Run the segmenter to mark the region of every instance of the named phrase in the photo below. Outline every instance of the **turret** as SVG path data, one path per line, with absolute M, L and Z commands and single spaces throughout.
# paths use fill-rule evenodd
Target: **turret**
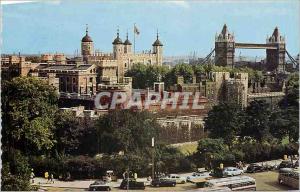
M 266 64 L 268 72 L 269 71 L 274 71 L 278 73 L 284 72 L 285 70 L 285 49 L 286 45 L 285 41 L 285 37 L 284 37 L 280 35 L 278 27 L 275 27 L 275 28 L 272 35 L 273 36 L 267 37 L 266 43 L 276 47 L 276 49 L 267 49 L 266 52 L 267 56 L 266 60 L 267 60 Z
M 158 65 L 162 65 L 163 48 L 163 44 L 160 42 L 158 33 L 157 31 L 157 36 L 155 37 L 157 37 L 154 43 L 152 44 L 153 48 L 153 54 L 156 54 L 156 64 Z
M 220 34 L 215 36 L 215 64 L 219 66 L 229 66 L 233 67 L 234 65 L 234 60 L 235 44 L 234 35 L 229 32 L 226 24 L 224 24 L 223 28 Z
M 86 26 L 86 35 L 82 38 L 81 43 L 81 51 L 82 55 L 84 58 L 90 55 L 93 55 L 94 49 L 93 42 L 91 38 L 88 34 L 88 26 Z
M 120 37 L 119 36 L 119 28 L 117 31 L 117 36 L 113 42 L 112 41 L 113 47 L 113 55 L 114 59 L 118 59 L 121 58 L 121 57 L 124 52 L 124 45 Z
M 124 43 L 124 53 L 131 53 L 132 44 L 129 40 L 128 37 L 128 33 L 127 31 L 126 39 Z

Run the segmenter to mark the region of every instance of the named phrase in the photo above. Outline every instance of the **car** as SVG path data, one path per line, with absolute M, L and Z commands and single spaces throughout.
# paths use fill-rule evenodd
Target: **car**
M 293 168 L 294 166 L 292 162 L 287 160 L 282 161 L 280 164 L 279 164 L 277 168 L 279 169 L 284 168 Z
M 176 174 L 171 174 L 166 177 L 165 178 L 165 179 L 174 180 L 175 180 L 177 184 L 182 184 L 186 183 L 186 178 L 178 175 Z
M 247 168 L 246 172 L 249 173 L 263 172 L 265 170 L 263 166 L 256 164 L 252 163 L 254 164 L 250 164 Z
M 90 184 L 89 189 L 87 190 L 92 191 L 110 191 L 111 189 L 111 188 L 108 184 L 107 182 L 103 181 L 99 180 L 101 181 L 95 181 L 94 183 Z
M 197 172 L 193 172 L 191 176 L 187 176 L 187 181 L 189 182 L 193 182 L 193 180 L 201 178 L 204 178 L 209 177 L 209 173 L 207 172 L 203 172 L 199 173 Z
M 157 178 L 153 180 L 152 179 L 151 185 L 157 187 L 175 187 L 176 185 L 176 180 L 167 179 L 161 178 Z
M 227 177 L 228 176 L 234 176 L 241 175 L 243 172 L 244 171 L 235 167 L 225 167 L 223 171 L 223 176 Z
M 144 182 L 140 182 L 136 181 L 136 179 L 129 178 L 131 179 L 127 180 L 129 179 L 123 179 L 120 185 L 120 189 L 128 190 L 131 189 L 143 190 L 145 189 L 145 185 Z

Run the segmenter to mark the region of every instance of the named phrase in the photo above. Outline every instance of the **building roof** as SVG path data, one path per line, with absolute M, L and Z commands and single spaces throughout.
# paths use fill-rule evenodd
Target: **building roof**
M 157 31 L 157 37 L 156 41 L 151 45 L 154 46 L 162 46 L 164 45 L 160 42 L 159 38 L 158 33 Z
M 93 42 L 91 38 L 87 33 L 82 39 L 82 42 Z
M 225 23 L 222 30 L 222 32 L 221 32 L 224 37 L 229 33 L 227 27 L 227 25 Z
M 88 27 L 86 27 L 86 35 L 82 38 L 82 42 L 93 42 L 91 38 L 88 34 Z
M 279 30 L 277 26 L 274 30 L 274 31 L 272 35 L 273 37 L 274 35 L 275 41 L 277 41 L 280 35 L 279 34 Z
M 112 44 L 116 45 L 114 44 L 123 44 L 123 43 L 120 37 L 119 36 L 119 29 L 117 32 L 117 36 L 112 43 Z
M 125 43 L 124 41 L 124 45 L 131 45 L 133 44 L 129 41 L 128 37 L 128 33 L 127 32 Z
M 36 69 L 41 70 L 54 70 L 65 71 L 69 70 L 84 71 L 89 69 L 92 65 L 90 64 L 86 64 L 77 66 L 73 64 L 64 65 L 58 64 L 51 65 L 49 66 L 41 64 L 41 65 L 36 68 Z

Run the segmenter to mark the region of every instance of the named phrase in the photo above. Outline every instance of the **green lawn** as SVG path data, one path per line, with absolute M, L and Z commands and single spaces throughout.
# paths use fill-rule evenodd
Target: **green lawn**
M 183 154 L 188 155 L 193 153 L 196 152 L 197 148 L 197 142 L 193 143 L 185 143 L 177 146 L 173 146 L 176 148 L 180 150 Z

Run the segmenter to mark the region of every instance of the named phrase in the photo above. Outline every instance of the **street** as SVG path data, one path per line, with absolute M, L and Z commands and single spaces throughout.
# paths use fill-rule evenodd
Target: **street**
M 257 191 L 281 191 L 292 190 L 291 188 L 278 184 L 277 179 L 278 173 L 275 171 L 269 171 L 267 172 L 255 173 L 253 174 L 245 173 L 245 175 L 252 177 L 256 179 Z M 68 190 L 78 191 L 82 191 L 87 190 L 89 186 L 95 180 L 88 180 L 78 181 L 78 180 L 70 182 L 55 181 L 55 183 L 53 184 L 46 184 L 46 180 L 42 178 L 36 178 L 36 182 L 40 182 L 41 189 L 47 190 L 64 191 Z M 177 184 L 176 187 L 161 187 L 161 188 L 146 186 L 145 192 L 146 191 L 181 191 L 197 189 L 195 185 L 195 184 L 190 183 L 186 183 L 184 184 Z M 112 182 L 112 190 L 115 191 L 119 191 L 118 187 L 121 181 L 122 180 L 118 180 L 118 182 Z M 146 179 L 140 179 L 141 181 Z M 183 174 L 186 175 L 188 174 Z

